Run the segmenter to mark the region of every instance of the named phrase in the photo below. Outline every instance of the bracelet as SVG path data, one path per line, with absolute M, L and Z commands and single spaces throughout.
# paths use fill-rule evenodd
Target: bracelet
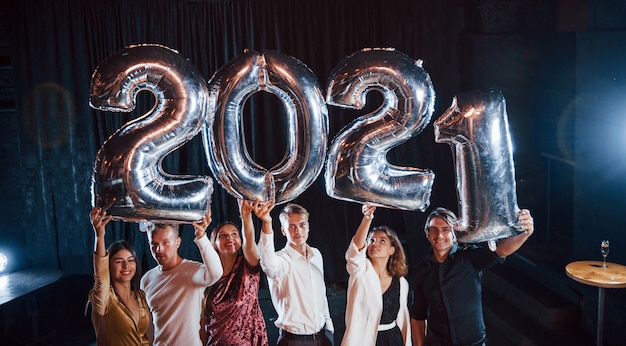
M 364 218 L 368 220 L 374 219 L 373 218 L 373 216 L 364 215 Z

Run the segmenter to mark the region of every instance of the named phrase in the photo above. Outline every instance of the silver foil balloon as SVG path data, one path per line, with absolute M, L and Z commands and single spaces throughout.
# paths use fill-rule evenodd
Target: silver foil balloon
M 210 167 L 224 189 L 237 198 L 267 200 L 274 198 L 277 204 L 293 200 L 310 186 L 321 172 L 326 154 L 328 131 L 328 118 L 327 109 L 316 77 L 310 69 L 297 59 L 274 51 L 248 51 L 232 60 L 215 73 L 209 83 L 209 91 L 215 116 L 208 119 L 203 136 L 206 153 Z M 256 92 L 267 92 L 277 96 L 285 108 L 288 134 L 286 153 L 281 161 L 272 168 L 262 167 L 252 160 L 246 147 L 243 132 L 242 114 L 246 100 Z
M 455 225 L 458 241 L 462 243 L 476 243 L 509 237 L 522 232 L 516 226 L 518 209 L 516 187 L 511 141 L 509 131 L 505 99 L 500 91 L 492 90 L 478 90 L 456 96 L 451 106 L 434 124 L 436 142 L 449 144 L 452 149 L 455 166 L 459 207 L 459 225 Z
M 192 64 L 172 49 L 158 45 L 138 45 L 127 47 L 107 59 L 94 71 L 91 82 L 90 105 L 96 109 L 115 112 L 130 112 L 135 108 L 136 94 L 145 90 L 152 92 L 156 99 L 154 107 L 146 114 L 122 126 L 105 141 L 99 151 L 95 162 L 91 188 L 94 206 L 104 207 L 114 218 L 128 221 L 159 220 L 180 223 L 192 222 L 201 219 L 209 207 L 213 187 L 212 178 L 205 176 L 172 175 L 163 171 L 161 163 L 163 158 L 190 140 L 200 132 L 208 113 L 208 94 L 205 80 Z
M 346 108 L 362 109 L 366 102 L 366 94 L 373 89 L 382 93 L 384 98 L 382 106 L 374 112 L 357 118 L 340 131 L 331 144 L 326 162 L 325 179 L 327 194 L 333 198 L 405 210 L 424 210 L 429 206 L 434 173 L 428 169 L 396 166 L 389 163 L 386 157 L 389 150 L 405 142 L 422 131 L 429 123 L 434 107 L 435 93 L 429 75 L 422 67 L 422 62 L 414 60 L 404 54 L 392 49 L 364 49 L 344 58 L 332 72 L 329 81 L 326 100 L 328 104 Z

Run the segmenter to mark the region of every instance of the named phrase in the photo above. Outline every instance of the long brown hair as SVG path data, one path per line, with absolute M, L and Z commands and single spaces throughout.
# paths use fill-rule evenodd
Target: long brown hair
M 139 289 L 140 285 L 139 284 L 141 275 L 140 274 L 140 267 L 136 253 L 132 246 L 128 241 L 124 240 L 120 240 L 113 243 L 108 247 L 107 251 L 110 259 L 118 252 L 124 249 L 128 250 L 132 255 L 135 258 L 136 268 L 135 274 L 131 280 L 131 290 L 135 291 Z
M 391 244 L 395 249 L 394 253 L 390 257 L 387 262 L 387 269 L 393 277 L 401 277 L 407 275 L 408 271 L 408 267 L 404 250 L 397 233 L 390 228 L 386 226 L 375 226 L 368 234 L 368 238 L 375 232 L 379 231 L 385 233 L 390 240 Z

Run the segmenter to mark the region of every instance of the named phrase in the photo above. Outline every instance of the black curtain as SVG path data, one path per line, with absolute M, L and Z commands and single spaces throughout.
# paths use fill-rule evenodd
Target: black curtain
M 145 97 L 136 110 L 128 114 L 94 111 L 88 105 L 91 74 L 107 57 L 131 44 L 156 43 L 173 48 L 197 66 L 207 81 L 217 70 L 246 49 L 258 50 L 271 49 L 299 58 L 315 73 L 323 89 L 333 67 L 344 57 L 363 48 L 392 47 L 415 59 L 421 59 L 434 84 L 437 96 L 434 120 L 449 106 L 453 95 L 459 92 L 460 57 L 458 38 L 463 26 L 463 1 L 445 0 L 322 0 L 310 1 L 276 0 L 199 1 L 170 0 L 100 1 L 82 0 L 23 0 L 3 4 L 3 18 L 10 40 L 11 63 L 16 84 L 16 120 L 5 123 L 13 128 L 15 149 L 1 157 L 5 179 L 0 183 L 7 196 L 23 197 L 3 200 L 0 235 L 13 241 L 22 267 L 56 266 L 66 273 L 90 274 L 93 235 L 87 215 L 91 207 L 90 180 L 97 150 L 113 132 L 151 106 L 150 97 Z M 344 253 L 350 239 L 360 220 L 360 204 L 331 199 L 325 193 L 323 171 L 314 184 L 294 201 L 306 207 L 311 213 L 310 244 L 319 248 L 325 259 L 328 283 L 346 281 Z M 389 153 L 389 159 L 394 164 L 433 169 L 436 175 L 431 201 L 431 206 L 457 207 L 452 158 L 448 146 L 435 143 L 431 124 L 423 133 Z M 270 97 L 255 94 L 246 105 L 246 134 L 252 157 L 265 167 L 279 161 L 284 154 L 285 140 L 280 121 L 281 104 Z M 386 224 L 397 230 L 412 264 L 427 254 L 428 245 L 422 232 L 425 213 L 385 209 L 377 211 L 376 224 Z M 167 172 L 210 175 L 200 138 L 195 138 L 164 160 L 164 166 Z M 144 268 L 154 266 L 145 237 L 133 223 L 115 222 L 107 234 L 107 243 L 122 238 L 133 242 Z M 236 201 L 215 182 L 212 206 L 214 224 L 227 220 L 238 220 Z M 350 111 L 329 107 L 330 138 L 357 116 L 367 111 Z M 181 255 L 199 260 L 190 225 L 184 227 Z M 274 213 L 277 246 L 284 244 L 278 225 L 278 206 Z M 375 109 L 380 101 L 375 94 L 368 97 L 368 109 Z

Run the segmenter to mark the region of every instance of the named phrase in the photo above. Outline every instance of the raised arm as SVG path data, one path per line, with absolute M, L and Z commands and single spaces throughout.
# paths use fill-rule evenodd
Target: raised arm
M 272 219 L 270 214 L 273 209 L 276 201 L 272 200 L 268 202 L 263 202 L 255 201 L 252 205 L 252 210 L 257 217 L 262 221 L 262 227 L 261 229 L 263 233 L 268 234 L 273 234 L 272 225 Z
M 518 222 L 520 226 L 525 232 L 508 238 L 503 239 L 498 242 L 497 247 L 495 252 L 498 256 L 502 258 L 508 256 L 512 254 L 519 249 L 532 234 L 534 230 L 534 224 L 533 219 L 528 209 L 522 209 L 518 214 Z
M 112 218 L 111 216 L 107 215 L 106 211 L 99 207 L 95 207 L 90 212 L 90 219 L 94 233 L 94 252 L 93 256 L 94 276 L 94 285 L 93 289 L 90 293 L 89 298 L 93 306 L 94 311 L 100 315 L 104 315 L 106 312 L 110 289 L 111 282 L 110 281 L 109 259 L 105 246 L 105 228 Z
M 204 237 L 206 234 L 206 230 L 209 224 L 211 223 L 212 219 L 212 213 L 210 208 L 209 207 L 206 214 L 201 219 L 197 221 L 192 224 L 194 228 L 196 239 L 200 239 Z
M 274 233 L 272 227 L 272 219 L 270 213 L 275 204 L 274 200 L 261 204 L 257 204 L 253 206 L 253 212 L 262 222 L 261 231 L 258 247 L 259 245 L 260 259 L 261 267 L 268 278 L 275 278 L 281 276 L 289 269 L 287 263 L 276 255 L 274 243 Z
M 376 209 L 376 207 L 371 205 L 363 204 L 361 209 L 362 211 L 363 217 L 360 224 L 357 229 L 354 236 L 353 240 L 355 244 L 359 250 L 363 249 L 366 246 L 367 236 L 372 221 L 374 216 L 374 212 Z
M 366 255 L 367 237 L 376 207 L 364 204 L 361 209 L 363 214 L 363 217 L 348 247 L 345 254 L 346 264 L 346 269 L 349 275 L 353 275 L 358 272 L 364 271 L 366 268 L 367 259 Z
M 258 203 L 258 201 L 252 202 L 239 199 L 238 201 L 242 223 L 242 248 L 244 257 L 249 264 L 256 267 L 259 263 L 259 256 L 256 244 L 254 227 L 252 219 L 252 215 L 253 205 Z
M 106 226 L 112 218 L 112 216 L 108 215 L 105 210 L 99 207 L 94 207 L 90 212 L 90 219 L 94 233 L 94 253 L 98 256 L 102 257 L 106 255 L 105 238 L 105 230 Z
M 213 285 L 223 274 L 223 268 L 219 256 L 206 235 L 206 230 L 212 219 L 210 208 L 202 219 L 193 223 L 193 225 L 195 232 L 195 237 L 194 241 L 197 245 L 200 251 L 206 271 L 205 275 L 204 284 L 207 286 Z

